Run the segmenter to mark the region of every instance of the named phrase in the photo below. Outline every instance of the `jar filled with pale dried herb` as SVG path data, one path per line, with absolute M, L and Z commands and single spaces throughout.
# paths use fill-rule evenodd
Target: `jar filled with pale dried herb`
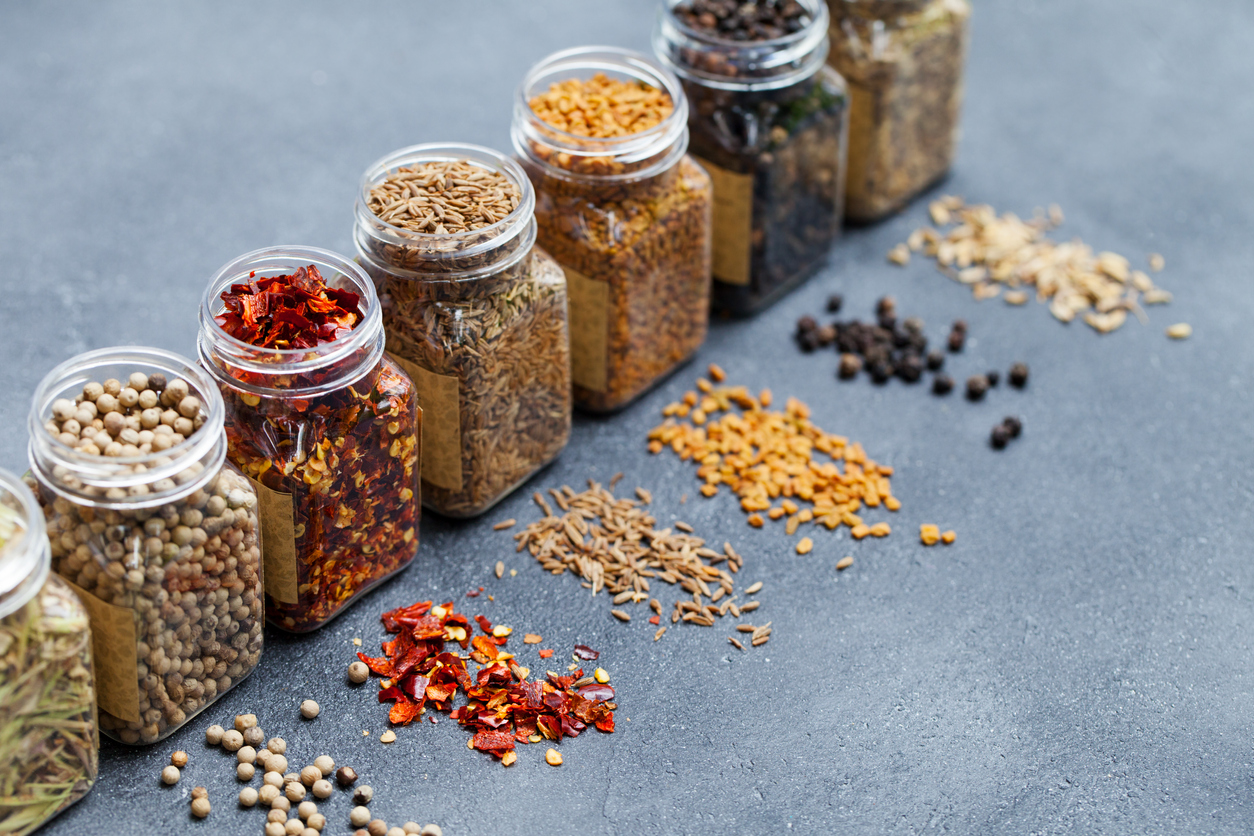
M 173 733 L 252 672 L 261 657 L 263 638 L 261 558 L 256 496 L 246 479 L 226 462 L 223 402 L 213 381 L 192 361 L 159 349 L 128 347 L 96 350 L 71 359 L 49 372 L 36 391 L 29 419 L 31 472 L 45 513 L 53 570 L 73 586 L 91 616 L 101 732 L 128 744 L 152 743 Z
M 224 400 L 227 456 L 257 487 L 262 521 L 267 619 L 282 629 L 301 633 L 324 625 L 365 592 L 407 566 L 417 554 L 421 508 L 419 474 L 422 416 L 411 380 L 401 367 L 384 355 L 383 321 L 373 283 L 357 263 L 333 252 L 309 247 L 288 246 L 254 251 L 229 262 L 211 279 L 201 302 L 199 348 L 201 362 L 217 382 Z
M 535 192 L 519 164 L 494 150 L 472 145 L 434 144 L 409 147 L 377 161 L 364 175 L 356 207 L 355 239 L 360 262 L 375 282 L 381 304 L 388 354 L 411 375 L 423 410 L 422 498 L 427 507 L 447 516 L 466 517 L 482 514 L 561 452 L 569 437 L 571 421 L 571 384 L 566 282 L 560 266 L 536 244 Z
M 848 101 L 844 80 L 824 64 L 828 48 L 828 11 L 821 0 L 768 0 L 750 5 L 721 0 L 663 0 L 654 37 L 654 48 L 661 60 L 680 77 L 689 101 L 690 151 L 712 176 L 714 197 L 713 301 L 716 308 L 735 315 L 749 315 L 763 308 L 809 277 L 823 262 L 840 231 L 842 219 Z
M 79 598 L 61 578 L 50 573 L 50 550 L 43 513 L 29 489 L 13 475 L 0 470 L 0 801 L 0 834 L 24 836 L 86 795 L 97 777 L 99 745 L 88 613 Z
M 828 61 L 849 83 L 851 102 L 848 178 L 846 188 L 846 214 L 852 221 L 875 221 L 899 209 L 946 174 L 952 163 L 958 138 L 970 6 L 967 0 L 826 0 L 831 11 L 831 50 Z
M 564 268 L 569 296 L 573 392 L 576 405 L 589 411 L 608 412 L 625 406 L 691 357 L 705 339 L 709 320 L 711 191 L 709 177 L 688 155 L 687 105 L 677 78 L 650 58 L 614 48 L 579 48 L 557 53 L 543 60 L 526 75 L 517 95 L 512 131 L 514 147 L 535 188 L 538 241 Z

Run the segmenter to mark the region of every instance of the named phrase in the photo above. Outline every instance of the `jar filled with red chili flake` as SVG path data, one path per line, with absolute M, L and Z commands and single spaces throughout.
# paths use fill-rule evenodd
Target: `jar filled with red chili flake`
M 492 149 L 465 144 L 428 144 L 402 149 L 378 161 L 365 172 L 357 200 L 355 238 L 359 260 L 375 282 L 382 309 L 388 354 L 412 376 L 424 413 L 423 500 L 427 507 L 447 516 L 469 517 L 484 513 L 559 454 L 568 440 L 571 423 L 570 341 L 567 322 L 567 287 L 562 268 L 536 244 L 535 195 L 519 164 Z
M 381 310 L 371 281 L 357 264 L 335 253 L 315 248 L 289 246 L 253 251 L 225 265 L 211 280 L 201 303 L 199 347 L 201 362 L 218 381 L 225 403 L 228 456 L 257 487 L 261 509 L 267 618 L 277 626 L 296 633 L 316 629 L 344 610 L 356 597 L 409 564 L 417 553 L 420 512 L 420 445 L 422 416 L 409 375 L 385 356 Z

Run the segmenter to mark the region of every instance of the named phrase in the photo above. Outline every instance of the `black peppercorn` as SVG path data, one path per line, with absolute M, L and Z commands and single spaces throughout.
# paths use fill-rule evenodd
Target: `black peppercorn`
M 819 327 L 813 332 L 816 336 L 819 347 L 827 347 L 835 342 L 837 335 L 837 331 L 835 326 L 829 325 Z
M 892 377 L 894 370 L 890 364 L 882 362 L 877 362 L 869 365 L 868 370 L 870 374 L 872 381 L 877 384 L 884 384 Z
M 995 449 L 1004 449 L 1007 445 L 1011 437 L 1009 430 L 1003 425 L 998 425 L 992 429 L 990 439 L 991 446 Z
M 984 374 L 990 387 L 997 387 L 1000 380 L 1000 373 L 996 370 L 990 370 Z
M 963 350 L 965 342 L 965 332 L 954 330 L 948 335 L 948 348 L 950 352 L 958 353 Z
M 1003 421 L 1002 425 L 1007 431 L 1011 438 L 1018 438 L 1022 431 L 1022 421 L 1016 416 L 1007 416 Z
M 814 351 L 821 346 L 817 328 L 814 329 L 805 331 L 798 334 L 797 339 L 799 345 L 804 352 L 809 353 Z
M 840 362 L 838 372 L 838 376 L 842 379 L 851 379 L 857 376 L 862 367 L 862 360 L 857 355 L 849 353 L 843 353 L 840 358 Z
M 965 335 L 968 328 L 966 321 L 961 319 L 959 319 L 954 321 L 951 327 L 951 331 L 959 332 Z
M 974 401 L 978 401 L 982 399 L 986 393 L 989 387 L 987 378 L 983 375 L 975 375 L 967 379 L 966 386 L 966 395 L 969 400 Z
M 926 363 L 928 370 L 936 371 L 942 368 L 945 360 L 945 356 L 943 352 L 939 350 L 934 350 L 928 353 Z
M 908 383 L 916 383 L 920 378 L 923 371 L 923 362 L 916 354 L 906 354 L 896 365 L 896 373 L 902 380 Z
M 1029 374 L 1029 370 L 1027 365 L 1021 362 L 1016 362 L 1010 368 L 1008 375 L 1008 382 L 1013 386 L 1017 388 L 1022 388 L 1026 385 Z
M 818 325 L 817 321 L 812 316 L 806 315 L 799 318 L 796 325 L 798 335 L 817 329 Z
M 896 307 L 895 299 L 891 296 L 884 296 L 877 301 L 876 312 L 878 317 L 895 317 Z
M 941 396 L 946 395 L 951 392 L 954 386 L 954 382 L 952 378 L 944 374 L 938 374 L 933 381 L 932 392 L 936 395 Z
M 903 321 L 903 328 L 912 335 L 919 335 L 923 334 L 924 324 L 923 320 L 918 317 L 909 317 Z
M 828 313 L 838 313 L 843 305 L 843 297 L 839 294 L 832 294 L 827 298 L 826 309 Z

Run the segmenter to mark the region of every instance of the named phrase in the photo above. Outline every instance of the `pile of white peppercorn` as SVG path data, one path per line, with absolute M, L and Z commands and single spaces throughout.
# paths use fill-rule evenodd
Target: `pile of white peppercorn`
M 107 490 L 76 484 L 73 474 L 53 474 L 75 499 L 59 496 L 43 485 L 35 486 L 46 516 L 54 571 L 102 602 L 135 610 L 136 622 L 134 654 L 123 648 L 96 661 L 102 682 L 133 676 L 138 683 L 138 704 L 121 705 L 102 691 L 99 710 L 101 730 L 127 743 L 147 743 L 161 739 L 245 677 L 259 661 L 263 638 L 261 559 L 256 495 L 248 481 L 228 465 L 212 473 L 197 459 L 172 477 Z M 124 386 L 116 379 L 87 383 L 78 400 L 57 399 L 46 427 L 61 441 L 90 456 L 147 456 L 130 469 L 137 474 L 173 462 L 165 452 L 195 434 L 207 420 L 201 400 L 181 378 L 168 383 L 162 374 L 134 373 Z M 148 507 L 126 507 L 131 503 L 152 502 Z

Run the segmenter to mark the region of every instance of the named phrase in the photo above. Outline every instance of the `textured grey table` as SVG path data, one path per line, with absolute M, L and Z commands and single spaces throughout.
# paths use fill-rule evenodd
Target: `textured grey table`
M 611 420 L 581 419 L 561 460 L 483 520 L 458 525 L 427 516 L 417 563 L 321 632 L 297 639 L 271 631 L 261 669 L 168 742 L 141 750 L 105 744 L 98 787 L 46 833 L 261 833 L 263 813 L 238 809 L 228 758 L 203 748 L 202 728 L 246 710 L 290 742 L 295 764 L 328 751 L 378 790 L 374 811 L 390 823 L 438 821 L 447 833 L 1240 833 L 1254 828 L 1251 512 L 1251 269 L 1254 6 L 1242 0 L 1187 4 L 1155 0 L 977 2 L 961 157 L 946 189 L 1023 214 L 1057 201 L 1069 218 L 1060 233 L 1138 258 L 1162 251 L 1175 304 L 1106 338 L 1055 322 L 1041 306 L 979 302 L 917 260 L 905 271 L 886 264 L 883 253 L 924 219 L 925 207 L 845 237 L 818 278 L 754 321 L 718 324 L 696 363 Z M 221 263 L 256 246 L 300 242 L 348 251 L 354 192 L 364 166 L 390 150 L 420 141 L 465 140 L 505 148 L 514 87 L 528 65 L 554 49 L 596 41 L 647 49 L 653 6 L 649 1 L 531 0 L 525 3 L 219 3 L 195 9 L 155 3 L 5 3 L 0 10 L 0 288 L 1 466 L 25 467 L 25 414 L 35 382 L 58 361 L 87 348 L 139 342 L 191 353 L 202 284 Z M 563 650 L 578 640 L 599 648 L 620 692 L 619 732 L 567 741 L 560 771 L 543 764 L 543 746 L 526 747 L 510 770 L 469 749 L 455 722 L 408 727 L 390 748 L 378 743 L 387 708 L 342 683 L 354 636 L 376 647 L 382 608 L 448 596 Z M 806 399 L 821 426 L 861 441 L 872 456 L 897 467 L 895 536 L 859 543 L 824 533 L 811 556 L 798 557 L 779 527 L 751 530 L 729 496 L 701 501 L 690 466 L 643 450 L 659 411 L 713 359 L 738 381 Z M 728 647 L 725 628 L 674 630 L 656 645 L 643 618 L 622 626 L 570 576 L 551 578 L 489 526 L 503 517 L 534 518 L 530 490 L 614 474 L 653 489 L 662 521 L 681 517 L 748 556 L 744 578 L 765 580 L 760 617 L 775 622 L 771 644 L 743 655 Z M 839 290 L 850 314 L 865 317 L 883 292 L 930 323 L 934 340 L 955 316 L 969 319 L 974 339 L 954 368 L 960 376 L 1024 358 L 1034 369 L 1028 392 L 997 390 L 980 406 L 901 385 L 837 384 L 834 355 L 800 357 L 789 340 L 793 321 Z M 1026 436 L 1000 455 L 987 449 L 987 429 L 1008 412 L 1024 416 Z M 172 749 L 187 748 L 193 759 L 177 789 L 161 788 L 156 775 Z M 926 550 L 916 540 L 918 523 L 956 527 L 958 545 Z M 187 792 L 208 785 L 215 810 L 206 822 L 188 822 Z M 347 799 L 337 796 L 326 833 L 347 833 Z M 300 723 L 295 706 L 309 696 L 325 707 L 317 722 Z M 1189 320 L 1195 338 L 1169 344 L 1162 329 Z M 489 568 L 500 557 L 519 574 L 496 581 Z M 833 564 L 847 553 L 858 562 L 838 576 Z M 497 600 L 460 597 L 482 584 Z

